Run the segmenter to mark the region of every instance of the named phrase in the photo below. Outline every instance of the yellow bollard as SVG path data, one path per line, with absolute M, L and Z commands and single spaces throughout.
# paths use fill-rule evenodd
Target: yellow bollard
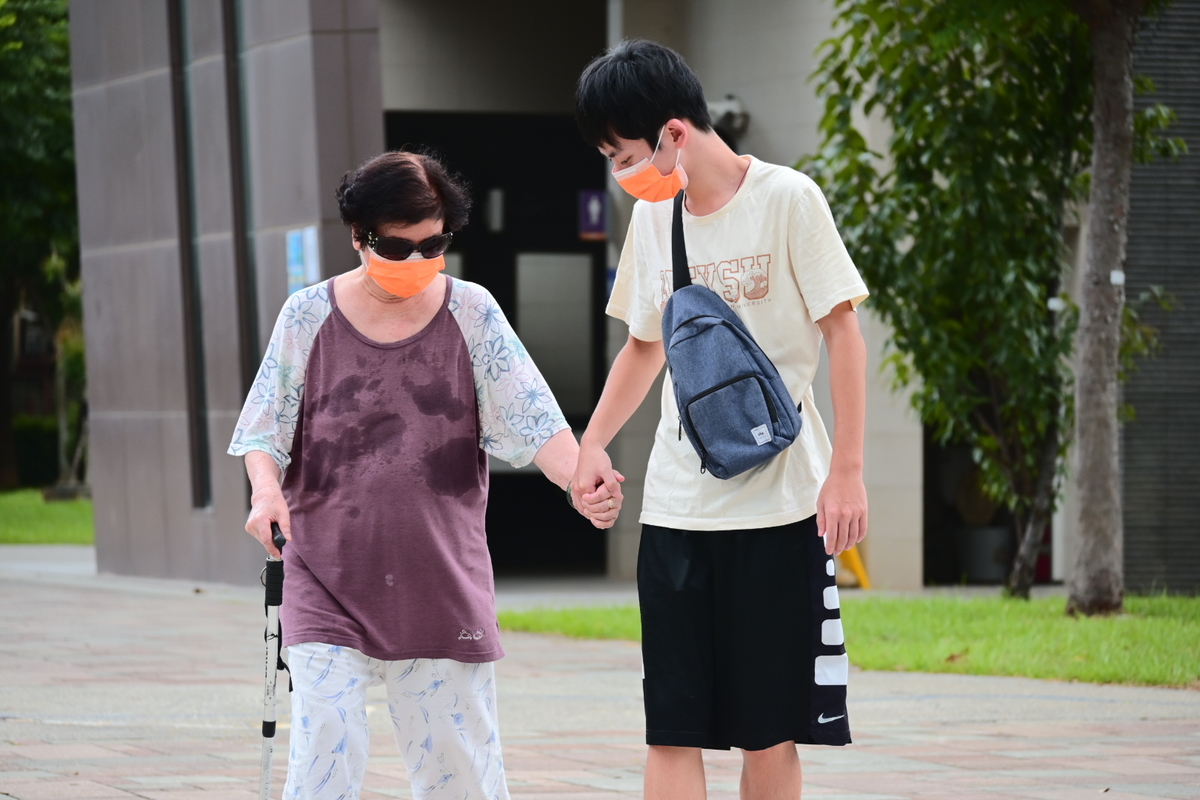
M 839 557 L 843 566 L 850 570 L 855 575 L 858 580 L 860 588 L 865 589 L 871 589 L 871 584 L 867 572 L 860 556 L 856 548 L 852 548 L 843 552 Z

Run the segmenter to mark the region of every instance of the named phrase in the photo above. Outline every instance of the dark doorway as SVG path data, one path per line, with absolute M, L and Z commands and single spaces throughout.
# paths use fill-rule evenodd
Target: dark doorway
M 924 440 L 924 582 L 929 585 L 967 584 L 1000 585 L 1006 581 L 1012 566 L 1016 544 L 1013 516 L 1009 509 L 988 499 L 981 489 L 979 469 L 973 460 L 970 448 L 964 445 L 942 445 L 937 442 L 930 428 L 926 426 Z M 1035 571 L 1035 583 L 1048 583 L 1051 579 L 1051 529 L 1047 525 Z
M 538 364 L 575 431 L 584 429 L 606 376 L 604 304 L 606 300 L 605 242 L 580 237 L 580 193 L 603 191 L 606 177 L 604 158 L 583 142 L 570 115 L 388 111 L 385 116 L 388 149 L 430 148 L 470 183 L 474 202 L 468 226 L 456 236 L 447 265 L 462 278 L 483 285 L 493 294 Z M 535 467 L 513 472 L 493 463 L 487 521 L 489 545 L 497 574 L 605 572 L 605 536 L 568 508 L 563 493 L 547 481 Z

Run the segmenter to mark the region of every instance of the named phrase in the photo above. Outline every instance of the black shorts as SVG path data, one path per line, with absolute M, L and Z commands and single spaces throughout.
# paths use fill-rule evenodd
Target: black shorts
M 846 709 L 846 677 L 848 673 L 832 559 L 826 555 L 813 518 L 777 528 L 730 531 L 686 531 L 643 525 L 637 572 L 643 635 L 644 692 L 648 744 L 721 749 L 761 750 L 790 740 L 802 744 L 844 745 L 851 742 Z

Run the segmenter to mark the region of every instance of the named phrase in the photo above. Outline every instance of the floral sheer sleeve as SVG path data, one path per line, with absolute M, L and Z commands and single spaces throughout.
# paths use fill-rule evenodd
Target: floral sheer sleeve
M 295 293 L 287 300 L 278 318 L 264 358 L 239 418 L 228 453 L 239 457 L 255 449 L 269 453 L 283 472 L 291 462 L 290 454 L 298 420 L 307 364 L 313 341 L 331 309 L 327 281 Z
M 519 467 L 530 463 L 542 445 L 555 434 L 569 427 L 547 384 L 495 300 L 485 288 L 472 283 L 455 280 L 450 301 L 450 309 L 463 334 L 471 358 L 480 424 L 480 447 L 490 454 Z

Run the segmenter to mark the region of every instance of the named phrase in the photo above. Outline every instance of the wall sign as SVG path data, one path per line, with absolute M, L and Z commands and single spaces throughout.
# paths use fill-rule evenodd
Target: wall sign
M 606 237 L 607 218 L 606 209 L 606 190 L 579 190 L 579 238 L 583 241 L 604 241 Z
M 321 276 L 317 226 L 311 225 L 303 228 L 289 230 L 285 233 L 288 283 L 288 295 L 320 281 Z

